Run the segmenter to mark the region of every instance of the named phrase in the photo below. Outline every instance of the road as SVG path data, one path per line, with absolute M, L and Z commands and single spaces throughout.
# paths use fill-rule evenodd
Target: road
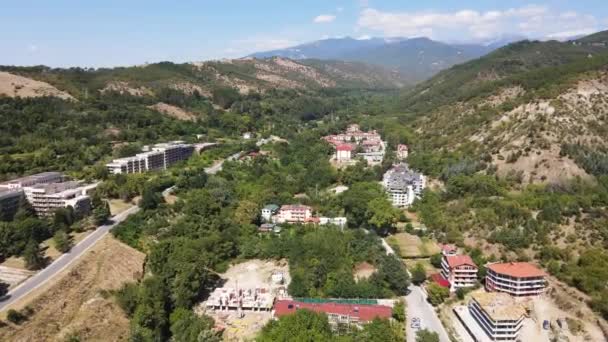
M 440 342 L 451 342 L 448 335 L 433 307 L 427 300 L 427 296 L 421 288 L 412 284 L 409 286 L 410 292 L 405 298 L 407 304 L 406 313 L 407 320 L 406 335 L 406 341 L 415 341 L 415 330 L 411 327 L 412 317 L 418 317 L 421 321 L 421 329 L 427 329 L 439 333 Z M 388 255 L 395 255 L 394 251 L 386 241 L 382 238 L 382 244 Z M 411 277 L 411 273 L 407 270 L 408 275 Z
M 67 253 L 65 253 L 44 269 L 33 276 L 8 293 L 0 302 L 0 311 L 27 295 L 32 291 L 44 284 L 64 269 L 72 264 L 77 260 L 90 248 L 94 245 L 110 231 L 115 226 L 126 219 L 130 215 L 137 212 L 141 209 L 136 206 L 128 209 L 111 218 L 111 224 L 104 225 L 100 226 L 93 232 L 77 244 Z
M 426 295 L 419 286 L 410 285 L 411 292 L 405 297 L 407 304 L 407 314 L 406 341 L 416 341 L 415 334 L 416 330 L 411 328 L 411 321 L 414 316 L 420 318 L 421 324 L 421 329 L 427 329 L 435 332 L 439 334 L 440 342 L 450 342 L 449 336 L 438 317 L 431 304 L 427 302 Z
M 217 173 L 217 172 L 221 171 L 224 161 L 233 161 L 239 158 L 242 152 L 238 152 L 217 163 L 212 166 L 205 169 L 205 172 L 212 175 Z

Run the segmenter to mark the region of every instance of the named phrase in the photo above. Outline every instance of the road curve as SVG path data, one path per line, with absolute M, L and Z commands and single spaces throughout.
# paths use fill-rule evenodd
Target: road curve
M 90 248 L 94 245 L 110 231 L 115 226 L 126 219 L 130 215 L 137 212 L 141 209 L 136 206 L 128 209 L 111 218 L 111 224 L 104 225 L 100 226 L 93 232 L 73 247 L 69 252 L 62 255 L 48 266 L 28 279 L 17 287 L 10 291 L 0 302 L 0 312 L 8 306 L 24 297 L 37 288 L 43 285 L 64 269 L 72 264 L 77 260 Z

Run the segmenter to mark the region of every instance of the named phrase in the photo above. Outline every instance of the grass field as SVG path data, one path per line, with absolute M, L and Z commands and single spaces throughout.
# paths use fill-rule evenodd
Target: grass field
M 421 238 L 415 235 L 407 233 L 398 233 L 388 238 L 389 243 L 393 243 L 399 246 L 403 258 L 414 257 L 427 257 L 440 252 L 439 246 L 433 241 L 427 238 Z

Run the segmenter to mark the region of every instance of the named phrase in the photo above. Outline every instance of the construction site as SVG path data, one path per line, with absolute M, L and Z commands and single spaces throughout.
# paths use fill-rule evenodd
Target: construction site
M 254 337 L 272 317 L 272 312 L 275 299 L 287 298 L 287 287 L 290 281 L 287 261 L 271 261 L 251 260 L 230 267 L 227 272 L 221 275 L 224 282 L 223 286 L 215 289 L 206 300 L 196 307 L 197 312 L 204 313 L 214 318 L 216 327 L 223 330 L 224 339 L 230 341 L 239 341 Z

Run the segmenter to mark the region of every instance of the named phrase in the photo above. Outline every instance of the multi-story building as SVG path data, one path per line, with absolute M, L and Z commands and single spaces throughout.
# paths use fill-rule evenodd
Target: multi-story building
M 482 329 L 491 341 L 516 341 L 519 333 L 523 325 L 527 312 L 525 304 L 520 302 L 516 302 L 514 298 L 504 293 L 473 292 L 468 306 L 469 312 L 473 318 Z M 485 340 L 480 335 L 477 340 Z
M 415 199 L 419 198 L 426 185 L 426 180 L 425 176 L 410 169 L 406 163 L 401 163 L 394 166 L 383 175 L 383 185 L 394 207 L 407 207 L 413 203 Z
M 347 223 L 347 218 L 345 217 L 319 217 L 319 225 L 333 225 L 337 226 L 341 228 L 345 227 Z
M 267 222 L 271 221 L 272 216 L 276 214 L 279 210 L 279 206 L 275 204 L 267 204 L 261 211 L 261 216 L 263 220 Z
M 69 182 L 42 184 L 35 185 L 23 188 L 28 201 L 32 206 L 37 216 L 42 217 L 51 217 L 57 209 L 71 206 L 77 215 L 85 215 L 89 213 L 91 208 L 91 201 L 88 192 L 94 188 L 97 184 L 87 185 L 83 185 L 79 182 L 75 181 L 67 181 Z
M 298 310 L 305 309 L 319 313 L 324 313 L 328 316 L 328 320 L 331 326 L 335 329 L 340 325 L 351 326 L 360 326 L 376 318 L 387 319 L 391 319 L 392 315 L 392 308 L 387 306 L 379 305 L 355 304 L 347 304 L 328 302 L 313 303 L 290 300 L 279 300 L 275 302 L 274 311 L 275 316 L 279 317 L 292 314 Z
M 545 272 L 530 263 L 524 262 L 512 262 L 508 263 L 493 263 L 487 265 L 487 273 L 485 279 L 485 286 L 488 291 L 504 292 L 517 297 L 538 295 L 543 293 L 546 286 L 545 276 Z
M 304 205 L 297 204 L 295 205 L 282 205 L 277 215 L 274 216 L 276 223 L 301 223 L 309 221 L 312 219 L 312 208 L 308 206 Z
M 193 145 L 185 143 L 181 141 L 173 141 L 173 142 L 158 144 L 152 146 L 152 148 L 145 147 L 143 152 L 130 157 L 116 159 L 106 165 L 110 173 L 115 174 L 128 173 L 140 173 L 148 171 L 161 170 L 167 169 L 171 165 L 183 160 L 190 158 L 195 148 Z
M 351 160 L 351 152 L 353 151 L 353 147 L 349 144 L 341 144 L 337 146 L 336 147 L 336 160 L 340 162 L 347 162 Z
M 399 144 L 397 147 L 397 158 L 401 160 L 407 159 L 409 152 L 408 146 L 403 144 Z
M 22 199 L 24 195 L 22 189 L 14 190 L 4 190 L 0 189 L 0 221 L 5 220 L 10 221 L 14 216 L 18 210 Z
M 13 190 L 23 189 L 22 188 L 39 184 L 44 184 L 62 182 L 65 178 L 63 174 L 59 172 L 45 172 L 15 179 L 1 183 L 0 184 L 0 189 Z
M 476 285 L 477 279 L 478 267 L 468 255 L 444 255 L 442 259 L 442 265 L 441 274 L 450 284 L 450 291 L 455 291 L 459 288 L 472 287 Z

